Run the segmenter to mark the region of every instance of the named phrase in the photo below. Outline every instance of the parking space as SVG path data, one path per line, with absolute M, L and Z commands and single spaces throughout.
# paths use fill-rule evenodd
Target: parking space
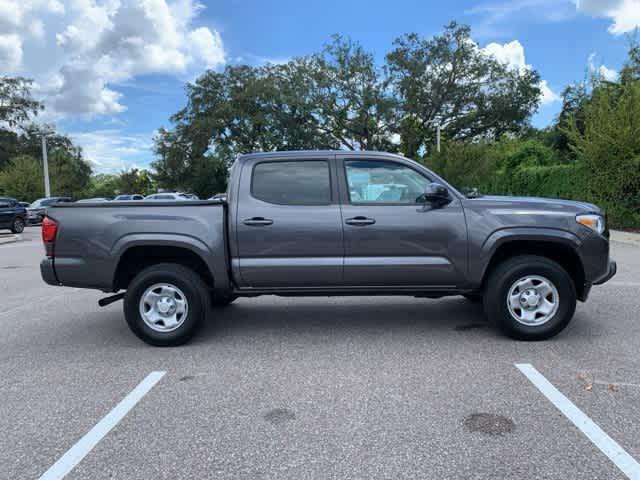
M 616 242 L 612 247 L 621 270 L 611 283 L 594 289 L 588 303 L 580 304 L 571 327 L 551 341 L 536 343 L 515 342 L 499 335 L 486 325 L 478 307 L 459 297 L 437 300 L 402 298 L 245 298 L 218 312 L 192 344 L 174 349 L 150 348 L 136 339 L 126 327 L 119 302 L 103 309 L 96 307 L 100 293 L 45 286 L 36 267 L 42 253 L 36 231 L 26 230 L 26 241 L 0 246 L 0 286 L 4 295 L 0 311 L 0 374 L 3 379 L 0 407 L 0 478 L 39 478 L 154 370 L 167 372 L 73 469 L 67 478 L 293 478 L 590 478 L 639 478 L 626 475 L 514 365 L 530 364 L 617 443 L 632 459 L 640 460 L 640 317 L 640 247 Z

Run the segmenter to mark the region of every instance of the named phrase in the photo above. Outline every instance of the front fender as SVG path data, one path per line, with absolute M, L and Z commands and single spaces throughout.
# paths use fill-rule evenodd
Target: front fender
M 484 277 L 486 270 L 497 250 L 502 246 L 510 242 L 527 241 L 551 242 L 570 247 L 580 257 L 580 248 L 582 244 L 582 239 L 572 232 L 564 230 L 552 228 L 534 227 L 511 227 L 494 231 L 475 249 L 470 245 L 469 258 L 469 279 L 471 284 L 475 287 L 480 286 Z

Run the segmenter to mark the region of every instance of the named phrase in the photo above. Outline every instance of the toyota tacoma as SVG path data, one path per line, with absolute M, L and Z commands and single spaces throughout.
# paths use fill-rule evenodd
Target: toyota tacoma
M 590 203 L 540 198 L 464 195 L 423 165 L 397 155 L 375 152 L 297 151 L 247 154 L 239 157 L 232 166 L 226 196 L 212 201 L 148 201 L 71 204 L 59 203 L 48 207 L 42 228 L 46 256 L 41 263 L 41 275 L 48 284 L 101 290 L 113 294 L 99 302 L 104 305 L 123 298 L 125 320 L 136 335 L 149 344 L 162 346 L 179 345 L 189 340 L 209 314 L 238 298 L 261 296 L 403 295 L 434 298 L 457 295 L 482 303 L 488 320 L 510 337 L 523 340 L 547 340 L 564 329 L 573 317 L 577 300 L 586 301 L 591 287 L 605 282 L 616 273 L 616 263 L 611 260 L 605 214 Z

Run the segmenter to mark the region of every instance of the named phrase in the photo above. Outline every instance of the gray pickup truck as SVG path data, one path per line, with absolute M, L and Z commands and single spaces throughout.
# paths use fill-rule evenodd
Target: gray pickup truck
M 46 254 L 40 266 L 43 279 L 50 284 L 103 290 L 115 294 L 101 301 L 102 305 L 124 298 L 124 315 L 132 331 L 148 344 L 165 346 L 187 342 L 208 315 L 239 297 L 261 296 L 403 295 L 434 298 L 458 294 L 483 304 L 487 318 L 507 335 L 520 340 L 542 340 L 557 334 L 571 321 L 578 300 L 585 301 L 592 286 L 606 282 L 616 273 L 616 264 L 610 259 L 608 234 L 603 213 L 592 204 L 554 199 L 478 196 L 469 199 L 424 166 L 400 156 L 377 152 L 298 151 L 250 154 L 239 157 L 232 168 L 226 198 L 218 201 L 152 202 L 117 202 L 89 204 L 58 204 L 49 208 L 42 228 Z

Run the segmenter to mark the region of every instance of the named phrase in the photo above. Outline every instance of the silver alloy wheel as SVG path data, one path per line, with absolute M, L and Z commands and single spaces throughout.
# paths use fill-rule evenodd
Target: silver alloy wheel
M 528 275 L 514 282 L 509 290 L 507 298 L 507 305 L 510 313 L 513 318 L 520 323 L 527 326 L 539 326 L 544 324 L 554 317 L 559 307 L 559 295 L 555 286 L 551 281 L 544 277 L 535 275 Z
M 188 314 L 188 303 L 186 297 L 180 289 L 173 285 L 166 283 L 160 283 L 153 285 L 146 289 L 140 299 L 139 306 L 139 311 L 142 318 L 146 325 L 154 331 L 166 333 L 177 329 L 183 324 Z

